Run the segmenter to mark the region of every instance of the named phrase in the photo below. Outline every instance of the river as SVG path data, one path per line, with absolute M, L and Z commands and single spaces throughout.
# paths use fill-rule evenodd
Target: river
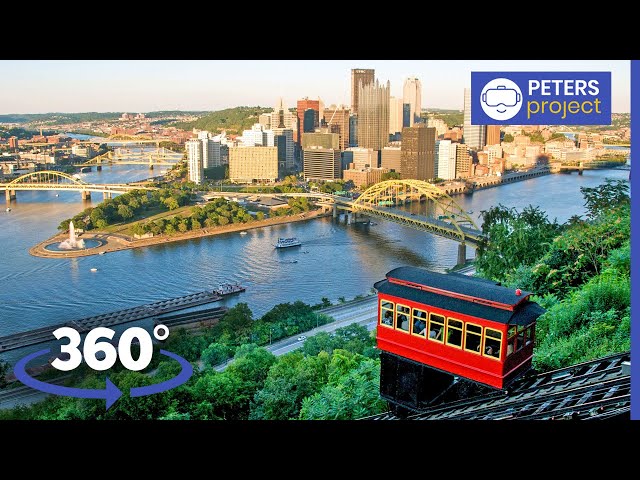
M 29 255 L 27 249 L 53 235 L 61 221 L 102 200 L 102 195 L 95 195 L 92 203 L 83 204 L 78 192 L 27 192 L 19 191 L 10 212 L 0 212 L 0 275 L 0 336 L 213 288 L 224 282 L 239 283 L 247 287 L 246 292 L 225 300 L 220 304 L 230 306 L 240 301 L 247 302 L 257 318 L 277 303 L 299 300 L 313 304 L 326 297 L 335 303 L 341 296 L 347 299 L 370 292 L 374 283 L 395 267 L 409 264 L 442 271 L 456 264 L 457 246 L 455 242 L 380 220 L 373 226 L 349 225 L 327 218 L 250 230 L 246 236 L 235 233 L 95 256 L 66 259 L 37 258 Z M 580 186 L 592 187 L 604 182 L 605 178 L 627 179 L 630 172 L 613 170 L 588 170 L 582 176 L 563 174 L 549 175 L 455 197 L 464 210 L 472 211 L 477 219 L 481 211 L 499 203 L 519 208 L 531 204 L 541 207 L 549 216 L 563 222 L 573 215 L 585 213 Z M 145 167 L 114 167 L 81 175 L 85 181 L 100 183 L 135 181 L 151 176 Z M 302 247 L 284 250 L 274 250 L 277 237 L 298 236 L 303 243 Z M 159 175 L 164 171 L 156 169 L 152 175 Z M 475 253 L 469 247 L 467 257 Z M 408 208 L 419 209 L 418 203 Z

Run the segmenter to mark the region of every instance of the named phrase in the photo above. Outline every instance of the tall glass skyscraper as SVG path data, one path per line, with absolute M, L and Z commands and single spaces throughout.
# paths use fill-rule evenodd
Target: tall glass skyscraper
M 484 148 L 486 136 L 486 125 L 471 125 L 471 88 L 464 88 L 464 125 L 463 138 L 464 142 L 469 148 L 476 149 Z

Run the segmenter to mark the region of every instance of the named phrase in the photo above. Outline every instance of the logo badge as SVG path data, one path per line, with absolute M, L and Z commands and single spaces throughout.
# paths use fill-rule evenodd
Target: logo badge
M 502 121 L 511 119 L 520 111 L 522 104 L 522 93 L 518 85 L 509 79 L 503 78 L 498 78 L 488 82 L 483 89 L 481 95 L 481 105 L 485 114 L 495 120 Z
M 611 125 L 611 72 L 471 72 L 471 125 Z

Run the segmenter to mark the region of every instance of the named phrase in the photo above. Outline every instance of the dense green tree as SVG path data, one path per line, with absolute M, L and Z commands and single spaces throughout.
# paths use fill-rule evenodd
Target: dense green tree
M 502 205 L 498 205 L 486 211 L 481 212 L 483 219 L 483 231 L 486 240 L 480 245 L 476 266 L 479 272 L 485 277 L 502 282 L 521 265 L 533 265 L 547 250 L 549 245 L 562 228 L 556 221 L 550 222 L 544 212 L 537 207 L 530 205 L 519 212 L 514 208 L 507 208 Z
M 201 353 L 201 358 L 203 365 L 208 366 L 214 366 L 219 364 L 227 360 L 234 353 L 234 349 L 227 345 L 219 343 L 212 343 Z
M 125 222 L 127 221 L 134 216 L 133 210 L 128 206 L 124 204 L 122 204 L 118 206 L 118 214 Z
M 605 183 L 593 188 L 585 187 L 579 187 L 585 200 L 585 206 L 587 209 L 587 217 L 593 219 L 604 213 L 609 212 L 613 209 L 621 208 L 630 205 L 629 184 L 623 180 L 618 180 L 606 179 Z
M 10 367 L 8 363 L 2 360 L 0 360 L 0 389 L 1 389 L 5 388 L 7 384 L 6 377 L 10 370 Z

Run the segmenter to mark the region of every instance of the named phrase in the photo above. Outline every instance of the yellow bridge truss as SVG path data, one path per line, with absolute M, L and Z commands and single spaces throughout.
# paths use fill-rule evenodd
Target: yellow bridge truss
M 52 171 L 38 171 L 25 174 L 7 183 L 0 183 L 0 190 L 14 191 L 19 190 L 66 190 L 86 192 L 101 192 L 122 193 L 133 190 L 140 189 L 151 190 L 156 188 L 145 186 L 139 182 L 132 184 L 90 184 L 85 182 L 80 179 L 62 172 Z
M 474 221 L 465 210 L 460 207 L 455 200 L 438 187 L 427 182 L 416 180 L 388 180 L 376 184 L 369 188 L 357 200 L 344 202 L 339 200 L 336 202 L 348 204 L 353 211 L 380 217 L 390 221 L 465 243 L 479 244 L 483 234 Z M 387 207 L 425 200 L 432 204 L 427 206 L 430 216 L 426 217 L 412 215 L 411 213 L 389 208 Z

